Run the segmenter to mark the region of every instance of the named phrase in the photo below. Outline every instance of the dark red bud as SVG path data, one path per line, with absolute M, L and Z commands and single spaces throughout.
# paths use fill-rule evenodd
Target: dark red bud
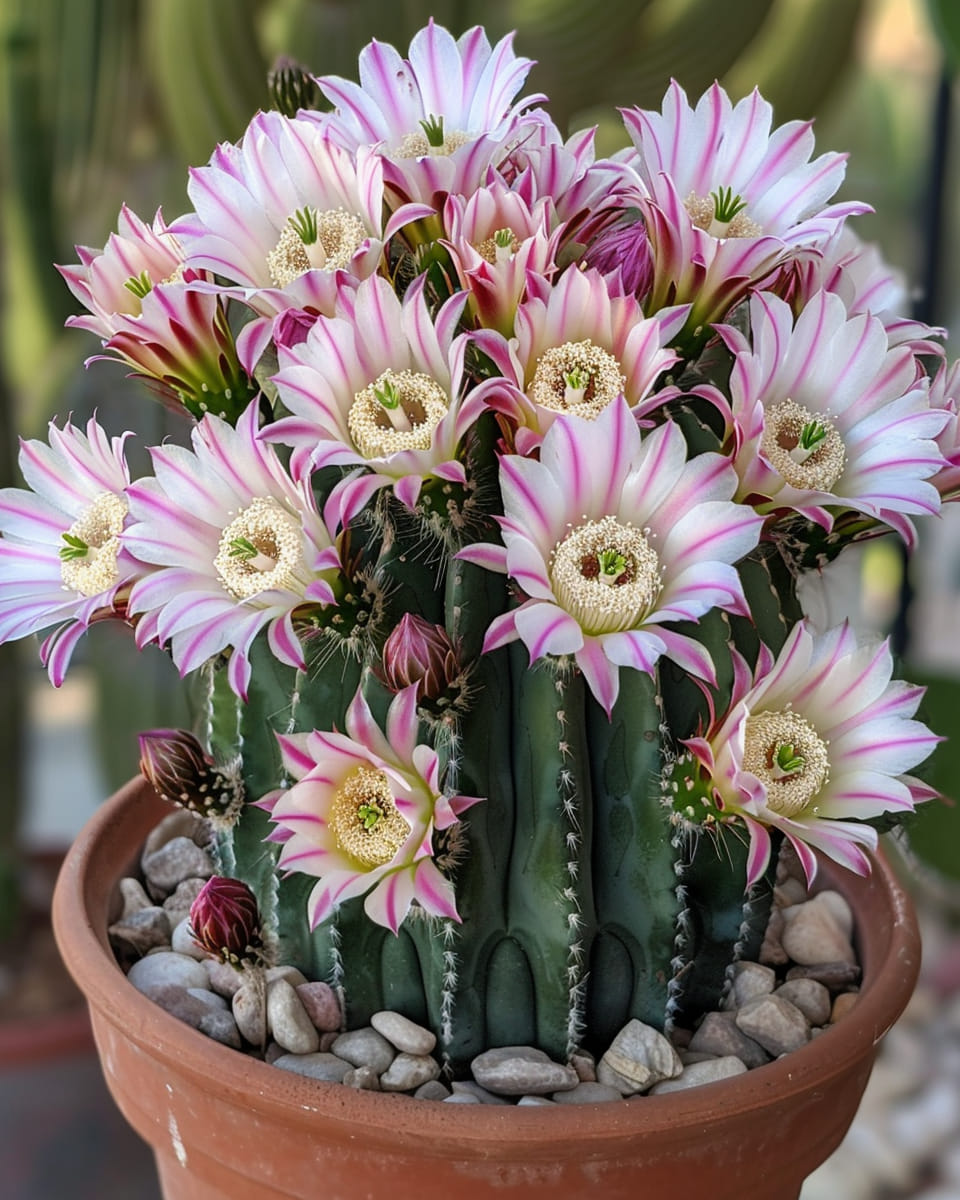
M 191 932 L 198 945 L 209 953 L 235 966 L 259 960 L 262 947 L 261 924 L 257 900 L 250 888 L 242 880 L 214 875 L 204 885 L 191 906 L 189 920 Z
M 462 672 L 456 649 L 445 629 L 407 612 L 385 641 L 381 679 L 391 691 L 398 692 L 414 683 L 418 685 L 418 700 L 438 701 L 452 690 L 458 688 Z

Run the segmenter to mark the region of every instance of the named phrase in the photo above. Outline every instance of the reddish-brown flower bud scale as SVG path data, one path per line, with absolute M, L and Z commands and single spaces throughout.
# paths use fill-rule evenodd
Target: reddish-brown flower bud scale
M 231 826 L 236 819 L 243 802 L 243 788 L 239 777 L 215 764 L 205 753 L 198 740 L 187 730 L 159 729 L 140 733 L 139 738 L 141 772 L 164 800 L 208 818 L 216 825 Z
M 260 915 L 256 898 L 247 884 L 235 878 L 213 876 L 204 885 L 191 906 L 189 917 L 190 930 L 197 944 L 210 954 L 236 967 L 259 963 L 262 959 L 262 944 Z
M 394 693 L 416 683 L 418 700 L 438 702 L 447 697 L 448 703 L 461 686 L 462 672 L 456 648 L 443 626 L 433 624 L 412 613 L 406 613 L 388 637 L 384 645 L 382 675 L 383 682 Z

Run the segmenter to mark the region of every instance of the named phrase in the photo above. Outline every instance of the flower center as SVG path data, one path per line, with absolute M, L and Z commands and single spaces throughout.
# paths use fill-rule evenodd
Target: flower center
M 520 243 L 513 231 L 508 226 L 498 230 L 489 237 L 474 245 L 474 248 L 483 259 L 494 265 L 510 261 L 519 249 Z
M 452 154 L 457 148 L 475 139 L 471 134 L 456 129 L 445 133 L 443 116 L 430 116 L 420 122 L 421 129 L 405 135 L 393 153 L 397 158 L 418 158 L 428 156 L 444 156 Z
M 843 472 L 845 461 L 845 447 L 842 439 L 829 418 L 813 413 L 790 398 L 771 407 L 764 415 L 764 431 L 759 446 L 770 463 L 787 483 L 799 489 L 829 492 Z
M 617 359 L 587 339 L 579 342 L 568 342 L 548 349 L 539 357 L 528 391 L 530 401 L 549 409 L 594 420 L 621 392 L 626 381 Z
M 214 566 L 224 587 L 238 600 L 247 599 L 263 591 L 290 588 L 296 585 L 299 576 L 306 574 L 302 546 L 303 537 L 301 523 L 273 497 L 255 498 L 222 532 Z
M 448 412 L 448 396 L 436 381 L 425 374 L 408 370 L 397 371 L 386 370 L 374 382 L 357 394 L 348 414 L 348 428 L 357 448 L 367 458 L 386 457 L 399 451 L 413 449 L 429 449 L 434 431 Z
M 773 812 L 791 818 L 806 809 L 822 790 L 829 778 L 830 768 L 827 745 L 805 718 L 791 711 L 768 711 L 749 716 L 745 721 L 743 767 L 757 777 L 767 790 L 766 804 Z
M 716 238 L 752 238 L 762 235 L 762 227 L 747 215 L 745 201 L 728 187 L 720 187 L 705 198 L 692 191 L 683 203 L 694 225 Z
M 576 619 L 586 633 L 595 635 L 636 628 L 651 610 L 661 590 L 661 571 L 658 557 L 643 532 L 608 515 L 598 522 L 590 520 L 579 526 L 558 543 L 551 556 L 550 575 L 555 595 L 560 606 Z
M 411 827 L 397 809 L 392 795 L 388 778 L 382 770 L 361 766 L 350 773 L 334 794 L 329 816 L 329 824 L 342 851 L 368 868 L 381 866 L 391 861 L 410 833 Z
M 61 577 L 64 586 L 89 598 L 100 594 L 116 584 L 120 578 L 117 562 L 120 535 L 128 509 L 127 501 L 122 495 L 104 493 L 97 496 L 76 522 L 62 536 L 64 544 L 60 549 Z
M 322 211 L 308 207 L 298 211 L 289 218 L 281 233 L 277 245 L 267 256 L 267 265 L 273 285 L 284 287 L 311 269 L 317 268 L 331 271 L 347 267 L 356 252 L 369 235 L 360 217 L 341 208 Z

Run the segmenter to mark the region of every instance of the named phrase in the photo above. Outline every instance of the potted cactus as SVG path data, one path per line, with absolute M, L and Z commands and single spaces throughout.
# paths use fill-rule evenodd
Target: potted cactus
M 530 62 L 475 27 L 457 40 L 431 21 L 404 56 L 375 41 L 360 55 L 360 84 L 285 68 L 274 77 L 275 105 L 189 176 L 191 211 L 169 224 L 122 211 L 117 235 L 61 273 L 88 313 L 72 319 L 185 415 L 184 439 L 152 449 L 153 474 L 130 481 L 122 438 L 66 422 L 20 455 L 30 492 L 7 490 L 0 501 L 3 635 L 51 630 L 41 650 L 55 684 L 91 622 L 125 621 L 141 645 L 163 645 L 192 687 L 196 728 L 146 734 L 141 781 L 97 819 L 62 876 L 58 918 L 62 951 L 89 994 L 107 1068 L 201 1041 L 124 985 L 94 983 L 81 960 L 107 941 L 108 893 L 157 816 L 157 793 L 204 818 L 202 839 L 230 898 L 225 922 L 200 905 L 193 928 L 241 931 L 225 955 L 246 973 L 288 963 L 337 994 L 347 1031 L 390 1011 L 427 1030 L 451 1079 L 491 1049 L 525 1045 L 564 1068 L 582 1048 L 598 1056 L 632 1022 L 664 1038 L 723 1005 L 732 966 L 760 953 L 784 845 L 811 884 L 826 864 L 834 888 L 881 903 L 856 929 L 867 983 L 860 1034 L 834 1032 L 725 1093 L 745 1101 L 739 1137 L 756 1137 L 756 1117 L 778 1080 L 780 1146 L 808 1119 L 824 1082 L 847 1070 L 836 1123 L 793 1154 L 786 1177 L 713 1162 L 730 1194 L 791 1195 L 849 1122 L 877 1039 L 906 1001 L 917 956 L 902 895 L 873 857 L 879 828 L 933 795 L 912 773 L 938 740 L 915 716 L 922 691 L 896 679 L 887 645 L 860 643 L 849 625 L 819 630 L 803 613 L 797 587 L 852 543 L 890 531 L 912 542 L 912 519 L 954 494 L 955 378 L 931 329 L 900 316 L 898 280 L 846 225 L 865 205 L 834 201 L 845 158 L 815 151 L 808 123 L 772 127 L 772 112 L 757 92 L 734 105 L 717 84 L 695 106 L 671 83 L 661 111 L 625 110 L 626 151 L 597 159 L 589 132 L 564 140 L 535 95 L 518 99 Z M 626 1101 L 550 1126 L 554 1113 L 440 1117 L 445 1134 L 426 1149 L 436 1196 L 465 1173 L 484 1196 L 495 1185 L 630 1193 L 639 1176 L 643 1123 L 678 1162 L 692 1140 L 702 1161 L 733 1134 L 703 1135 L 704 1112 L 725 1105 L 719 1090 L 699 1108 L 669 1096 Z M 208 1195 L 186 1170 L 239 1196 L 234 1131 L 245 1097 L 282 1073 L 213 1045 L 178 1084 L 110 1081 L 155 1145 L 168 1197 Z M 326 1150 L 327 1126 L 290 1176 L 251 1163 L 250 1195 L 306 1195 L 319 1162 L 341 1195 L 385 1185 L 401 1154 L 396 1138 L 371 1136 L 367 1153 Z M 395 1099 L 282 1079 L 254 1144 L 280 1143 L 279 1110 L 329 1108 L 348 1141 L 370 1126 L 409 1133 L 423 1121 Z M 181 1118 L 214 1079 L 231 1118 L 206 1146 L 187 1144 Z M 585 1122 L 597 1144 L 574 1140 L 571 1168 L 544 1157 Z M 656 1113 L 686 1117 L 672 1141 Z

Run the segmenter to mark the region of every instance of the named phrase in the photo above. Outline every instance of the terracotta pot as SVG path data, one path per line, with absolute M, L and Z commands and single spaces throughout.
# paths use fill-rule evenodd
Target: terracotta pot
M 165 1200 L 261 1200 L 322 1196 L 327 1200 L 442 1200 L 508 1196 L 618 1200 L 670 1196 L 672 1200 L 794 1200 L 806 1176 L 834 1150 L 853 1118 L 872 1065 L 878 1041 L 902 1011 L 912 991 L 919 963 L 919 938 L 911 904 L 882 859 L 868 880 L 825 868 L 825 881 L 845 894 L 855 910 L 865 986 L 852 1013 L 797 1052 L 731 1080 L 663 1096 L 588 1106 L 527 1108 L 445 1105 L 327 1085 L 292 1075 L 214 1043 L 159 1009 L 127 984 L 108 947 L 107 920 L 117 881 L 134 866 L 145 835 L 167 809 L 142 782 L 132 782 L 102 808 L 82 832 L 64 865 L 54 902 L 54 923 L 63 957 L 91 1006 L 93 1026 L 109 1088 L 128 1121 L 154 1148 Z

